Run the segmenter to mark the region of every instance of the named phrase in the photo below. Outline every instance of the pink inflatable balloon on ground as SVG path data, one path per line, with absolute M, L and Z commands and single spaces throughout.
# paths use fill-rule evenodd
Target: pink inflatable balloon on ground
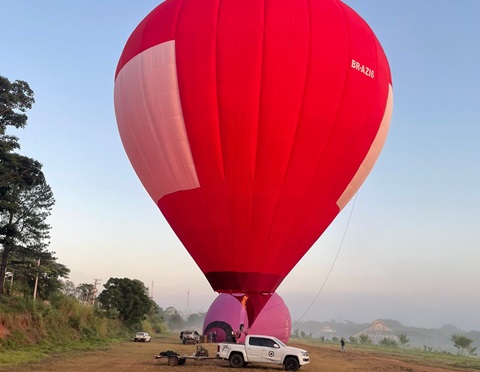
M 250 329 L 246 310 L 236 298 L 229 294 L 220 294 L 214 301 L 210 307 L 206 315 L 203 328 L 203 334 L 207 335 L 216 332 L 216 342 L 222 342 L 228 339 L 232 333 L 239 329 L 240 324 L 243 324 L 250 334 L 258 334 L 274 336 L 284 342 L 288 342 L 291 332 L 291 318 L 290 313 L 282 298 L 275 292 L 260 313 Z M 241 343 L 244 339 L 245 335 L 243 333 L 239 340 Z

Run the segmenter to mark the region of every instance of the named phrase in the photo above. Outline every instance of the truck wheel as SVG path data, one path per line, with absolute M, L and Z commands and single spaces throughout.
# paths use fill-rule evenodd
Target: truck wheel
M 294 357 L 287 357 L 285 360 L 284 364 L 286 372 L 287 371 L 295 371 L 299 369 L 300 367 L 298 360 Z
M 179 360 L 177 356 L 170 356 L 168 359 L 168 363 L 166 363 L 170 366 L 175 366 L 179 364 Z
M 239 368 L 243 367 L 244 361 L 244 360 L 241 354 L 235 353 L 230 356 L 229 361 L 232 368 Z

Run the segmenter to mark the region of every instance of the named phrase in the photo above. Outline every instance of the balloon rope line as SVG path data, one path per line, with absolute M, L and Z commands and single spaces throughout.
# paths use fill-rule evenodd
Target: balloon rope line
M 354 198 L 353 203 L 344 233 L 337 251 L 334 260 L 326 277 L 318 292 L 313 300 L 309 306 L 303 314 L 292 326 L 292 328 L 300 322 L 303 318 L 309 311 L 318 298 L 320 294 L 324 288 L 332 272 L 340 252 L 344 242 L 349 226 L 353 213 L 358 193 L 356 193 Z

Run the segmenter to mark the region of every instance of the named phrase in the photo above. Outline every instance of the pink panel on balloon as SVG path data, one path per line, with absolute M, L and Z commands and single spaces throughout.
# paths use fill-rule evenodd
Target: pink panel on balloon
M 224 342 L 231 334 L 239 329 L 240 324 L 244 324 L 249 334 L 257 334 L 273 336 L 286 343 L 289 339 L 291 332 L 291 320 L 290 313 L 282 298 L 275 292 L 258 316 L 250 330 L 246 311 L 238 300 L 231 295 L 222 293 L 214 300 L 207 313 L 204 321 L 203 334 L 207 335 L 216 333 L 216 342 Z M 243 343 L 245 335 L 243 333 L 238 341 Z

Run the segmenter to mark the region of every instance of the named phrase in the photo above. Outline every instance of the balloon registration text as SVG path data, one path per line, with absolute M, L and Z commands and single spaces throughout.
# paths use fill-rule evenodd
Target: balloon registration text
M 356 70 L 373 79 L 374 77 L 374 70 L 352 59 L 351 67 Z

